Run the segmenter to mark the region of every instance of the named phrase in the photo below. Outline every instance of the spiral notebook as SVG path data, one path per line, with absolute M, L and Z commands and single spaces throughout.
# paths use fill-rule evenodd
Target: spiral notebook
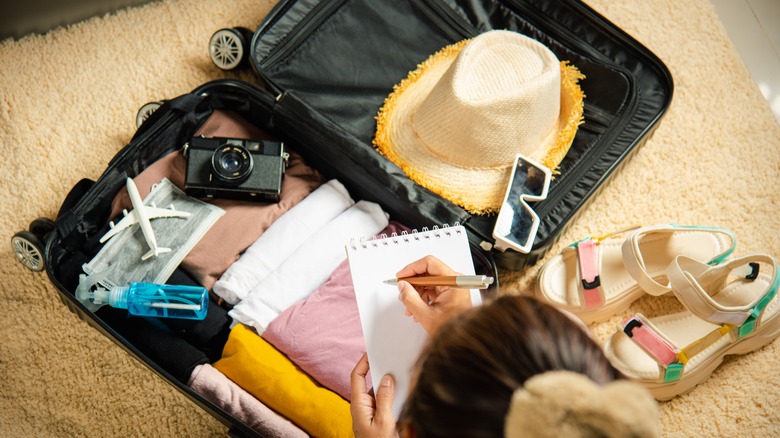
M 396 286 L 384 284 L 384 280 L 395 278 L 396 273 L 407 265 L 427 255 L 434 255 L 456 271 L 466 275 L 475 275 L 466 229 L 458 225 L 395 235 L 368 240 L 353 241 L 346 247 L 370 368 L 371 380 L 377 386 L 384 374 L 391 373 L 395 379 L 395 394 L 393 402 L 393 413 L 397 419 L 407 395 L 412 368 L 425 343 L 427 336 L 423 328 L 410 317 L 404 315 L 405 308 L 398 299 L 398 290 Z M 481 296 L 478 290 L 471 290 L 472 305 L 481 304 Z

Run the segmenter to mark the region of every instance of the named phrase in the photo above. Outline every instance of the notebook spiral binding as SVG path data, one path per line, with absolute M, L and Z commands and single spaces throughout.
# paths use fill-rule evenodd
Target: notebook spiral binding
M 349 245 L 353 250 L 373 248 L 377 248 L 381 246 L 387 246 L 391 244 L 398 244 L 424 240 L 424 239 L 441 238 L 447 237 L 453 235 L 458 235 L 465 232 L 464 228 L 459 225 L 461 224 L 457 222 L 451 226 L 445 223 L 441 227 L 435 224 L 432 228 L 424 227 L 419 231 L 416 228 L 409 232 L 404 231 L 399 234 L 395 232 L 389 235 L 383 233 L 379 235 L 371 237 L 362 237 L 358 239 L 351 239 Z

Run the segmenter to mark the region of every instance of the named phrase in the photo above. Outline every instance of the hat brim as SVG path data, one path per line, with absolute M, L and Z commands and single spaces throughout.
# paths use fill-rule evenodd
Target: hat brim
M 447 163 L 432 154 L 421 143 L 409 122 L 417 109 L 431 90 L 455 60 L 458 54 L 470 40 L 464 40 L 446 47 L 432 55 L 402 81 L 394 87 L 393 91 L 386 99 L 377 116 L 377 129 L 373 143 L 379 152 L 400 167 L 413 181 L 474 214 L 486 214 L 495 213 L 500 209 L 510 176 L 512 162 L 497 168 L 466 168 Z M 582 122 L 584 94 L 577 82 L 584 77 L 577 68 L 565 62 L 561 62 L 561 103 L 559 117 L 555 127 L 544 143 L 537 150 L 540 156 L 529 157 L 550 168 L 554 175 L 559 164 L 570 148 L 578 127 Z

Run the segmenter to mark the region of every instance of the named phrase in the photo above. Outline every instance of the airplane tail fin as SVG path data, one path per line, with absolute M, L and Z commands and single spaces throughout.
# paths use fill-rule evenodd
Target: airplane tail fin
M 170 248 L 159 247 L 155 249 L 152 249 L 142 256 L 142 260 L 146 260 L 151 257 L 159 255 L 159 254 L 171 252 Z

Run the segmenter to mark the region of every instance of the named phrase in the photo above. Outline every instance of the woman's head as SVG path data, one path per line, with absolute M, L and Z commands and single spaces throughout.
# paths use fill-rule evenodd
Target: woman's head
M 514 392 L 530 378 L 547 371 L 566 370 L 582 374 L 598 384 L 604 384 L 621 377 L 618 371 L 610 365 L 599 346 L 574 321 L 554 308 L 531 297 L 507 296 L 481 307 L 472 309 L 444 323 L 436 332 L 417 362 L 416 378 L 402 413 L 400 423 L 413 429 L 418 437 L 447 437 L 458 436 L 481 437 L 502 437 L 504 433 L 504 421 Z

